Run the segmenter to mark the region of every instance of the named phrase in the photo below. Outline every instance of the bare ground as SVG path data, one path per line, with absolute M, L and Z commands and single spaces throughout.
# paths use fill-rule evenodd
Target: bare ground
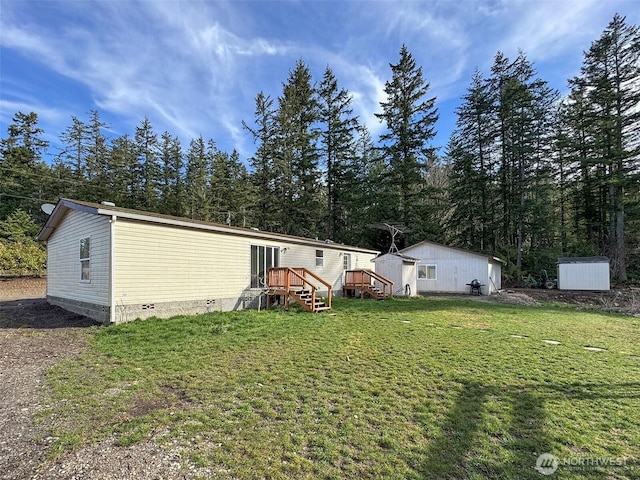
M 118 447 L 112 439 L 82 448 L 56 461 L 47 460 L 47 447 L 54 441 L 48 428 L 34 420 L 34 416 L 45 407 L 44 376 L 47 370 L 61 360 L 78 356 L 86 347 L 88 338 L 94 328 L 100 328 L 91 320 L 48 305 L 45 299 L 47 282 L 41 278 L 0 278 L 0 480 L 40 479 L 53 480 L 90 478 L 95 480 L 120 479 L 192 479 L 200 475 L 206 477 L 213 475 L 224 478 L 226 473 L 194 468 L 186 463 L 178 446 L 162 447 L 151 441 L 141 442 L 129 447 Z M 640 289 L 627 288 L 608 292 L 571 292 L 552 290 L 514 289 L 489 297 L 472 297 L 479 300 L 512 304 L 533 305 L 548 301 L 568 303 L 584 308 L 636 315 L 640 315 Z
M 123 479 L 149 480 L 154 479 L 191 479 L 199 475 L 209 476 L 201 469 L 191 468 L 182 460 L 180 449 L 160 446 L 152 442 L 141 442 L 129 447 L 116 446 L 113 438 L 81 449 L 55 461 L 47 459 L 47 448 L 54 440 L 48 427 L 35 420 L 36 414 L 45 408 L 45 372 L 62 359 L 77 357 L 86 347 L 88 337 L 98 326 L 94 321 L 46 304 L 46 279 L 12 279 L 0 278 L 0 480 L 40 479 L 47 480 L 100 480 Z

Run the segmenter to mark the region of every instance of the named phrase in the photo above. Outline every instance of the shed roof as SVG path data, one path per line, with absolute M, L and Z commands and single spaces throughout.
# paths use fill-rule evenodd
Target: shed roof
M 39 233 L 37 238 L 42 241 L 47 240 L 56 229 L 69 210 L 75 210 L 90 214 L 110 217 L 112 216 L 145 222 L 168 225 L 180 228 L 210 231 L 229 235 L 233 235 L 273 241 L 284 241 L 290 243 L 314 246 L 318 248 L 325 248 L 375 254 L 379 253 L 378 251 L 326 241 L 262 231 L 256 229 L 236 227 L 214 223 L 132 209 L 117 207 L 110 204 L 103 204 L 67 199 L 60 199 L 46 223 Z
M 389 253 L 385 254 L 382 254 L 376 257 L 372 260 L 374 262 L 386 256 L 394 256 L 400 258 L 403 262 L 416 263 L 420 261 L 420 259 L 412 257 L 399 253 Z
M 470 254 L 488 259 L 492 263 L 499 263 L 505 265 L 508 263 L 506 261 L 495 256 L 476 252 L 458 247 L 455 247 L 427 240 L 423 241 L 403 249 L 399 252 L 404 252 L 412 249 L 420 245 L 427 244 L 445 248 L 462 252 L 468 254 Z
M 573 264 L 582 263 L 609 263 L 608 257 L 604 256 L 592 256 L 590 257 L 562 257 L 558 258 L 557 264 L 568 264 L 575 263 Z

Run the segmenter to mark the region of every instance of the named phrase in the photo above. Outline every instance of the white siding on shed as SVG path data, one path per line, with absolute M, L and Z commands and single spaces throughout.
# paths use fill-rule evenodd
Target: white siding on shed
M 434 244 L 422 243 L 403 250 L 402 253 L 420 259 L 419 265 L 436 265 L 436 279 L 417 279 L 417 287 L 419 292 L 468 292 L 470 287 L 466 284 L 477 278 L 482 284 L 489 285 L 488 258 Z M 488 292 L 488 287 L 483 287 L 483 293 Z
M 110 254 L 109 241 L 109 219 L 73 210 L 69 210 L 60 225 L 47 241 L 47 295 L 56 297 L 105 306 L 109 306 L 109 258 Z M 81 281 L 80 262 L 80 240 L 90 237 L 90 281 Z
M 394 283 L 392 292 L 394 296 L 406 296 L 404 295 L 416 296 L 418 292 L 417 283 L 417 260 L 411 260 L 395 254 L 387 254 L 379 256 L 375 260 L 375 272 L 389 279 Z
M 604 291 L 610 290 L 610 271 L 608 262 L 588 262 L 582 263 L 577 261 L 575 262 L 558 264 L 558 289 L 565 290 L 581 290 Z

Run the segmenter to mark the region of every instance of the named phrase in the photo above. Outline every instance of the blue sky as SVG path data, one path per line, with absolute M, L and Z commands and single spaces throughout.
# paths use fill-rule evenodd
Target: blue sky
M 0 127 L 2 138 L 16 111 L 36 111 L 54 154 L 60 144 L 58 136 L 71 122 L 72 115 L 88 121 L 88 112 L 95 108 L 110 127 L 106 134 L 113 137 L 133 132 L 143 118 L 148 117 L 158 135 L 166 130 L 180 138 L 186 151 L 189 141 L 198 136 L 214 140 L 223 151 L 238 150 L 243 161 L 255 151 L 250 135 L 242 129 L 242 120 L 252 124 L 255 96 L 260 90 L 276 99 L 298 58 L 309 65 L 314 80 L 320 81 L 327 65 L 333 69 L 340 85 L 354 96 L 354 112 L 367 124 L 375 140 L 383 127 L 373 114 L 380 111 L 384 82 L 390 78 L 389 63 L 396 63 L 401 45 L 405 42 L 429 82 L 440 116 L 434 145 L 444 147 L 455 124 L 455 111 L 476 67 L 487 75 L 498 50 L 514 59 L 520 47 L 535 66 L 540 77 L 564 93 L 567 79 L 579 73 L 583 52 L 598 38 L 616 12 L 627 17 L 628 24 L 640 24 L 640 4 L 635 0 L 526 0 L 356 1 L 142 1 L 58 1 L 0 0 Z

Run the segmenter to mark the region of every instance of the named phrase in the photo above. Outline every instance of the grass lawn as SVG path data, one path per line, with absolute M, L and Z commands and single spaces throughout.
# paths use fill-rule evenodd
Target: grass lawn
M 332 312 L 318 315 L 277 310 L 217 313 L 164 320 L 153 319 L 100 329 L 91 338 L 89 351 L 81 358 L 59 364 L 48 375 L 53 405 L 40 419 L 54 425 L 57 441 L 50 452 L 54 456 L 115 434 L 121 446 L 149 440 L 183 451 L 184 464 L 198 468 L 204 478 L 366 478 L 429 479 L 640 478 L 640 318 L 588 313 L 560 306 L 528 307 L 501 305 L 461 299 L 434 298 L 384 301 L 335 299 Z M 535 470 L 537 457 L 545 451 L 558 457 L 560 465 L 552 476 L 545 477 Z M 595 346 L 605 351 L 585 350 Z

